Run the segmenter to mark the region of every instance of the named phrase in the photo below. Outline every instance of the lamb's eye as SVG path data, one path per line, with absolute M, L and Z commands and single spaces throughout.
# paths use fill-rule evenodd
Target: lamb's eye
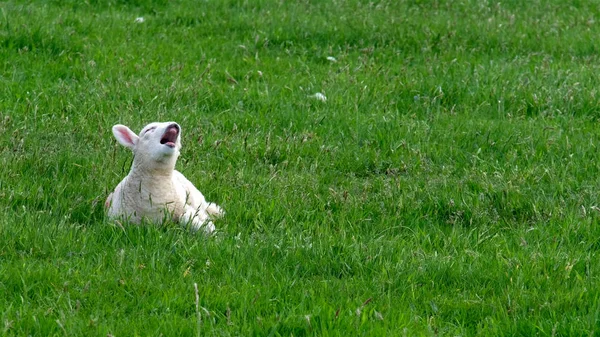
M 156 127 L 152 127 L 147 129 L 143 132 L 143 136 L 144 135 L 149 132 L 153 131 L 157 128 Z

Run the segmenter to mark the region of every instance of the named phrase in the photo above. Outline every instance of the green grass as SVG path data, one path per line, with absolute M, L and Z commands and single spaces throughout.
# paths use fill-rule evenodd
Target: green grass
M 80 1 L 7 1 L 0 6 L 0 336 L 124 336 L 197 335 L 232 336 L 597 335 L 600 330 L 600 225 L 598 148 L 599 144 L 600 6 L 588 1 L 333 1 Z M 137 130 L 155 120 L 180 122 L 183 129 L 183 150 L 177 167 L 211 200 L 225 207 L 226 217 L 217 221 L 218 233 L 209 239 L 173 225 L 120 227 L 104 217 L 103 200 L 128 171 L 131 154 L 115 142 L 109 128 L 119 122 Z M 319 91 L 328 97 L 325 103 L 310 97 Z M 198 312 L 193 284 L 198 284 Z

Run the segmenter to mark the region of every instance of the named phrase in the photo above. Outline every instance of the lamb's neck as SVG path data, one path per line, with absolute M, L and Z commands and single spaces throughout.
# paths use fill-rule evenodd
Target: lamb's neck
M 174 167 L 169 165 L 157 166 L 153 166 L 149 167 L 144 165 L 141 165 L 134 163 L 129 174 L 131 179 L 140 180 L 148 179 L 159 180 L 163 180 L 168 181 L 173 175 Z
M 124 188 L 130 190 L 132 189 L 137 192 L 145 191 L 152 194 L 163 194 L 172 189 L 172 172 L 151 172 L 144 170 L 131 170 L 126 178 Z
M 148 171 L 150 170 L 131 170 L 129 174 L 130 179 L 141 180 L 147 179 L 160 180 L 170 180 L 173 175 L 173 170 L 169 171 L 154 170 Z

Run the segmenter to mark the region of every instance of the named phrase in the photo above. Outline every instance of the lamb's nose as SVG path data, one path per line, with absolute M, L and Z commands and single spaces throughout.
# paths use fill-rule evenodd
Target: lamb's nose
M 180 126 L 176 123 L 171 123 L 166 127 L 165 132 L 173 131 L 173 130 L 177 133 L 175 134 L 179 134 L 181 130 Z

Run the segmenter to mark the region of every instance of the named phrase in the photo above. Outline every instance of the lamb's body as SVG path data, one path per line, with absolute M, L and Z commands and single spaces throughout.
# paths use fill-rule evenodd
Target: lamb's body
M 122 126 L 114 126 L 113 131 L 121 144 L 132 147 L 135 155 L 133 164 L 130 172 L 118 185 L 115 190 L 107 199 L 108 214 L 109 218 L 122 218 L 134 223 L 138 223 L 143 219 L 152 222 L 159 223 L 169 219 L 190 226 L 194 229 L 202 229 L 210 234 L 215 228 L 209 217 L 222 215 L 220 207 L 212 203 L 208 203 L 200 191 L 187 179 L 179 172 L 174 169 L 180 146 L 179 133 L 179 126 L 174 123 L 153 123 L 144 128 L 140 134 L 139 141 Z M 168 137 L 169 133 L 176 138 L 163 142 Z

